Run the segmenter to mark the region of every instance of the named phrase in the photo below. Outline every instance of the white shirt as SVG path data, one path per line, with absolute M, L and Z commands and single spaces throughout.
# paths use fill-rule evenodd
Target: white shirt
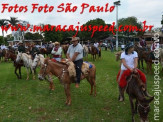
M 136 51 L 133 52 L 133 53 L 126 55 L 124 51 L 121 55 L 121 58 L 119 59 L 125 59 L 126 64 L 131 68 L 134 68 L 134 59 L 138 57 L 138 55 Z M 127 70 L 127 69 L 123 64 L 122 62 L 121 66 L 121 70 Z
M 151 46 L 151 51 L 154 51 L 154 49 L 158 49 L 159 47 L 159 43 L 153 43 Z M 153 50 L 153 46 L 154 44 L 154 48 Z
M 99 43 L 94 43 L 94 45 L 97 49 L 99 45 Z
M 125 45 L 121 45 L 121 48 L 125 48 Z
M 76 46 L 73 46 L 73 44 L 69 46 L 67 53 L 68 53 L 71 59 L 72 59 L 73 56 L 75 52 L 78 52 L 79 53 L 76 58 L 75 61 L 79 60 L 83 58 L 83 49 L 82 45 L 78 43 Z

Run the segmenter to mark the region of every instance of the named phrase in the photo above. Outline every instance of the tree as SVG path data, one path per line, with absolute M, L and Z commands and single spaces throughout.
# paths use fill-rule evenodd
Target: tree
M 16 26 L 18 24 L 19 20 L 18 21 L 17 17 L 10 17 L 10 20 L 8 20 L 9 22 L 12 26 Z
M 38 33 L 34 33 L 29 32 L 25 33 L 25 35 L 25 37 L 24 35 L 25 39 L 30 40 L 34 40 L 43 39 L 42 35 Z
M 6 19 L 0 19 L 0 27 L 5 26 L 8 24 Z M 4 30 L 2 30 L 3 44 L 4 42 Z
M 130 25 L 135 26 L 140 29 L 142 29 L 142 24 L 139 22 L 138 21 L 136 17 L 132 16 L 133 17 L 122 18 L 118 20 L 118 24 L 119 26 L 122 25 L 122 28 L 127 25 Z M 140 31 L 136 32 L 135 31 L 133 32 L 131 31 L 130 33 L 127 29 L 127 31 L 120 32 L 120 35 L 128 36 L 129 38 L 129 35 L 133 35 L 136 36 L 134 35 L 139 36 L 141 36 L 145 33 L 141 31 L 140 33 Z
M 82 33 L 81 31 L 79 35 L 82 40 L 100 40 L 105 38 L 109 36 L 110 35 L 112 35 L 111 32 L 107 31 L 108 32 L 102 32 L 104 31 L 101 32 L 97 31 L 95 32 L 93 37 L 91 39 L 92 32 L 94 31 L 83 31 Z M 99 18 L 96 19 L 92 20 L 91 20 L 87 22 L 84 24 L 83 25 L 83 26 L 87 26 L 92 25 L 92 28 L 94 26 L 98 26 L 102 25 L 103 26 L 107 25 L 104 20 L 103 20 Z M 110 26 L 109 23 L 108 26 Z

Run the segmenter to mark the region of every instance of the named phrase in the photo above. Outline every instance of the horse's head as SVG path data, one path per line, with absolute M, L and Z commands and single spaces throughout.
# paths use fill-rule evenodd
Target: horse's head
M 38 56 L 37 53 L 34 59 L 32 64 L 32 68 L 35 69 L 37 66 L 40 60 L 39 54 Z
M 140 116 L 141 122 L 148 122 L 148 114 L 150 110 L 150 105 L 149 105 L 152 101 L 154 98 L 155 97 L 152 97 L 147 99 L 145 98 L 142 100 L 138 102 L 138 111 Z
M 20 62 L 22 59 L 22 53 L 20 52 L 18 52 L 16 60 L 16 62 Z
M 45 76 L 49 73 L 48 60 L 50 59 L 45 59 L 44 64 L 41 65 L 40 71 L 38 75 L 38 79 L 40 80 L 44 80 Z

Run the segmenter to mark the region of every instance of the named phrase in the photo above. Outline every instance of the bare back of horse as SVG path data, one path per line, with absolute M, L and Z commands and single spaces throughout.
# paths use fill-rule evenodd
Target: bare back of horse
M 51 60 L 47 59 L 46 58 L 44 63 L 45 65 L 41 67 L 40 72 L 38 76 L 39 79 L 42 80 L 43 80 L 45 76 L 48 76 L 48 80 L 50 83 L 50 89 L 54 89 L 54 87 L 53 82 L 51 77 L 53 76 L 51 75 L 55 75 L 60 81 L 64 86 L 65 92 L 67 98 L 66 100 L 66 104 L 69 105 L 71 104 L 70 87 L 70 84 L 74 82 L 75 82 L 75 81 L 74 77 L 70 77 L 69 74 L 68 69 L 68 65 L 64 63 L 58 62 L 52 62 Z M 90 69 L 89 70 L 87 77 L 86 75 L 85 77 L 82 73 L 81 76 L 81 80 L 86 78 L 88 82 L 89 82 L 91 86 L 91 91 L 90 93 L 92 96 L 93 92 L 93 88 L 94 90 L 94 95 L 96 95 L 96 85 L 95 81 L 96 73 L 96 69 L 95 65 L 92 64 L 92 68 Z

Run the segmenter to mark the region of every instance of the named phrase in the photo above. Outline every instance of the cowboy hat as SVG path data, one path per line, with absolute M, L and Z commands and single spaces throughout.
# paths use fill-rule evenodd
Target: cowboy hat
M 56 41 L 54 44 L 55 45 L 60 45 L 60 43 Z
M 72 43 L 73 41 L 77 41 L 79 39 L 76 37 L 72 37 L 72 41 L 71 39 Z

